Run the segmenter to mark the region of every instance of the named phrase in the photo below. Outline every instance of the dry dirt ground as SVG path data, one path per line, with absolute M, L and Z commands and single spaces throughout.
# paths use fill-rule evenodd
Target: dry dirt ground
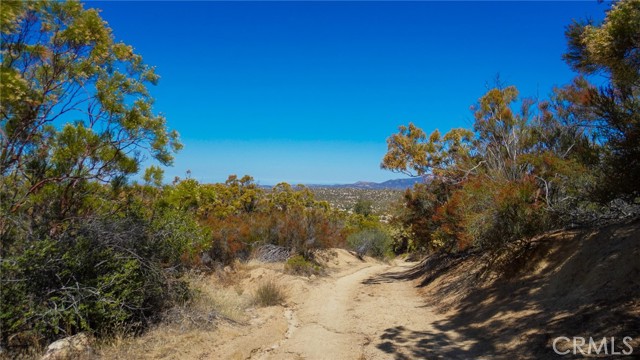
M 325 258 L 327 274 L 320 276 L 303 277 L 284 274 L 278 265 L 255 264 L 239 271 L 246 273 L 236 286 L 250 289 L 266 279 L 272 279 L 283 285 L 288 298 L 283 305 L 264 308 L 248 307 L 247 318 L 237 322 L 225 322 L 210 330 L 194 329 L 182 331 L 173 327 L 161 326 L 139 338 L 100 348 L 101 358 L 212 359 L 410 359 L 426 357 L 437 358 L 431 351 L 446 350 L 449 359 L 458 347 L 463 350 L 472 345 L 453 330 L 443 334 L 448 339 L 457 339 L 456 343 L 441 344 L 437 338 L 427 338 L 420 336 L 437 331 L 429 325 L 441 317 L 425 306 L 414 281 L 388 280 L 387 274 L 404 272 L 417 264 L 398 261 L 392 264 L 384 263 L 371 259 L 361 260 L 344 250 L 335 250 Z
M 99 356 L 108 359 L 481 359 L 561 359 L 584 358 L 580 355 L 557 356 L 551 349 L 552 339 L 558 336 L 633 337 L 634 356 L 640 354 L 640 220 L 629 224 L 551 233 L 532 241 L 525 252 L 502 265 L 505 273 L 491 276 L 481 270 L 486 262 L 479 254 L 445 258 L 431 257 L 419 264 L 398 261 L 389 264 L 370 259 L 360 260 L 343 249 L 324 256 L 326 275 L 306 277 L 285 274 L 282 264 L 248 263 L 229 271 L 200 279 L 200 286 L 211 291 L 210 299 L 214 299 L 216 309 L 224 314 L 214 327 L 204 328 L 164 324 L 140 337 L 100 347 Z M 285 289 L 288 298 L 280 305 L 262 308 L 251 305 L 250 299 L 257 286 L 273 279 Z
M 349 267 L 326 278 L 321 280 L 284 310 L 284 316 L 287 322 L 287 330 L 282 338 L 275 342 L 254 347 L 247 357 L 253 359 L 379 359 L 424 357 L 429 348 L 436 348 L 438 344 L 423 343 L 419 336 L 405 337 L 405 334 L 418 334 L 425 331 L 436 331 L 429 325 L 439 317 L 426 307 L 411 282 L 401 281 L 386 281 L 381 275 L 385 273 L 406 271 L 415 264 L 406 263 L 393 266 L 368 261 L 359 263 L 354 259 Z M 447 336 L 458 337 L 454 331 Z

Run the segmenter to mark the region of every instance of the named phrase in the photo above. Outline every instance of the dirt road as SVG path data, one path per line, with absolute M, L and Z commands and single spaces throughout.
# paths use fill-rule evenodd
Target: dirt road
M 231 359 L 235 360 L 256 359 L 414 359 L 419 358 L 466 359 L 471 358 L 469 350 L 474 344 L 463 341 L 454 330 L 437 326 L 444 316 L 434 312 L 419 295 L 415 283 L 398 278 L 415 264 L 408 263 L 384 264 L 371 259 L 363 261 L 343 250 L 337 248 L 325 263 L 328 274 L 322 276 L 302 277 L 283 273 L 281 265 L 256 264 L 245 267 L 240 273 L 242 280 L 235 285 L 247 294 L 268 279 L 275 279 L 285 290 L 288 298 L 282 305 L 263 308 L 250 306 L 246 311 L 246 320 L 233 323 L 222 322 L 214 330 L 199 329 L 185 330 L 166 325 L 158 328 L 121 346 L 109 347 L 101 349 L 101 357 L 108 359 L 144 358 L 149 359 Z
M 204 308 L 187 309 L 186 314 L 221 314 L 213 326 L 201 327 L 188 316 L 183 322 L 161 324 L 144 335 L 102 347 L 99 352 L 101 359 L 125 359 L 364 359 L 556 359 L 557 355 L 551 348 L 553 339 L 560 336 L 595 334 L 593 338 L 630 336 L 633 349 L 640 349 L 638 292 L 637 273 L 638 242 L 640 227 L 637 221 L 628 225 L 617 225 L 598 230 L 579 230 L 550 233 L 546 238 L 538 239 L 524 271 L 516 272 L 508 279 L 479 277 L 484 258 L 471 256 L 446 263 L 447 271 L 439 270 L 437 278 L 427 271 L 407 272 L 415 264 L 407 263 L 383 264 L 372 259 L 360 260 L 345 250 L 335 249 L 318 254 L 327 275 L 306 277 L 287 273 L 283 263 L 252 262 L 239 264 L 235 269 L 208 275 L 191 284 L 208 296 L 200 298 Z M 259 307 L 252 301 L 259 286 L 274 281 L 286 289 L 286 300 L 277 306 Z M 414 274 L 417 282 L 406 280 L 408 274 Z
M 439 317 L 424 306 L 413 283 L 396 279 L 394 275 L 408 270 L 412 264 L 405 264 L 393 266 L 369 262 L 365 262 L 324 278 L 308 290 L 306 294 L 286 308 L 283 315 L 287 322 L 287 330 L 282 339 L 274 343 L 265 345 L 253 350 L 250 359 L 409 359 L 429 357 L 437 357 L 437 353 L 446 353 L 449 358 L 457 353 L 452 347 L 457 334 L 443 334 L 431 326 Z M 469 344 L 456 343 L 456 348 Z

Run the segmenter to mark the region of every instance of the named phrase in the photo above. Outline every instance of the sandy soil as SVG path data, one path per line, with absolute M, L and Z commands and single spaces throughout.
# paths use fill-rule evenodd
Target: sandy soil
M 439 343 L 436 338 L 425 339 L 427 334 L 437 333 L 431 324 L 440 317 L 425 305 L 414 282 L 393 279 L 393 274 L 405 272 L 417 264 L 401 262 L 387 264 L 371 259 L 361 260 L 344 250 L 336 250 L 324 260 L 328 273 L 323 276 L 300 277 L 284 274 L 278 267 L 255 264 L 248 268 L 237 286 L 250 290 L 266 279 L 274 279 L 286 288 L 287 298 L 285 305 L 264 308 L 248 308 L 246 321 L 235 323 L 222 323 L 214 329 L 181 331 L 168 327 L 161 326 L 130 342 L 100 349 L 101 358 L 114 359 L 135 358 L 160 359 L 413 359 L 429 353 L 430 358 L 439 358 L 431 351 L 448 348 L 447 359 L 457 351 L 448 344 Z M 445 338 L 461 340 L 454 346 L 466 348 L 468 344 L 454 331 L 449 331 Z
M 251 355 L 250 359 L 364 359 L 415 358 L 425 355 L 421 352 L 428 350 L 428 344 L 416 344 L 423 339 L 406 335 L 435 330 L 428 325 L 438 317 L 429 309 L 424 307 L 415 287 L 411 282 L 401 281 L 390 281 L 384 274 L 405 271 L 415 264 L 406 263 L 393 266 L 368 261 L 355 265 L 321 280 L 306 293 L 304 297 L 295 300 L 299 301 L 284 309 L 284 316 L 288 324 L 288 328 L 283 338 L 272 344 L 263 345 L 255 349 Z

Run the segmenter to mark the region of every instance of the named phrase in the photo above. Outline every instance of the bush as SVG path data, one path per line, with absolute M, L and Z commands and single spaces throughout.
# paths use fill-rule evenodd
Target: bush
M 262 306 L 272 306 L 277 305 L 281 303 L 285 300 L 285 295 L 282 287 L 272 280 L 269 280 L 259 286 L 254 295 L 254 301 L 257 305 Z
M 514 182 L 506 184 L 499 188 L 494 195 L 492 205 L 481 212 L 483 223 L 478 230 L 466 229 L 471 233 L 476 233 L 475 245 L 482 249 L 498 252 L 503 251 L 505 245 L 530 238 L 553 227 L 554 222 L 551 215 L 544 206 L 544 202 L 537 197 L 537 189 L 532 182 L 524 181 L 518 183 Z
M 320 274 L 322 270 L 321 266 L 317 264 L 312 261 L 306 259 L 301 255 L 295 255 L 287 260 L 285 264 L 285 271 L 292 274 L 309 276 L 310 275 L 315 275 Z
M 360 256 L 367 255 L 378 258 L 382 258 L 391 252 L 392 240 L 390 236 L 385 232 L 379 229 L 367 229 L 351 235 L 347 239 L 348 246 Z
M 373 214 L 373 203 L 371 200 L 367 200 L 360 198 L 359 198 L 356 203 L 353 207 L 353 212 L 356 214 L 362 215 L 366 217 L 367 217 Z
M 294 188 L 287 184 L 279 184 L 269 192 L 258 191 L 248 177 L 244 178 L 244 185 L 239 188 L 234 184 L 238 181 L 232 175 L 225 185 L 217 184 L 213 188 L 209 185 L 199 185 L 196 181 L 182 182 L 172 188 L 165 190 L 168 205 L 180 209 L 183 202 L 192 203 L 191 198 L 196 204 L 188 207 L 200 224 L 210 230 L 209 245 L 202 249 L 214 261 L 229 265 L 236 259 L 247 259 L 255 247 L 267 244 L 279 246 L 308 257 L 317 249 L 344 245 L 344 223 L 342 215 L 330 209 L 328 203 L 316 201 L 310 191 L 302 187 Z
M 16 334 L 31 334 L 42 343 L 83 331 L 104 335 L 129 331 L 138 332 L 160 318 L 161 313 L 178 301 L 187 299 L 190 294 L 185 283 L 178 278 L 181 270 L 181 257 L 190 245 L 199 235 L 187 217 L 172 213 L 162 214 L 151 221 L 130 214 L 126 218 L 114 217 L 98 217 L 84 219 L 82 223 L 70 224 L 61 235 L 55 238 L 44 236 L 40 239 L 19 239 L 21 243 L 29 244 L 25 251 L 5 257 L 1 263 L 2 279 L 0 315 L 3 326 L 2 342 L 8 345 L 8 339 Z M 20 346 L 38 344 L 14 344 Z
M 413 188 L 406 190 L 400 202 L 396 208 L 392 220 L 392 226 L 401 229 L 394 234 L 396 243 L 399 244 L 398 249 L 410 252 L 424 253 L 428 251 L 440 250 L 443 244 L 438 242 L 434 242 L 433 234 L 438 228 L 440 224 L 436 216 L 439 207 L 446 203 L 455 187 L 437 179 L 426 183 L 421 183 L 415 184 Z

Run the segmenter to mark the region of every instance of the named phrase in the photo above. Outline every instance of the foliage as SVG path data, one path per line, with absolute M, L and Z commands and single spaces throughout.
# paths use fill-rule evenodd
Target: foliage
M 602 165 L 603 178 L 600 182 L 600 187 L 606 200 L 618 196 L 631 196 L 640 193 L 640 186 L 637 180 L 640 176 L 640 50 L 640 3 L 636 0 L 622 0 L 614 3 L 608 12 L 602 24 L 596 25 L 591 22 L 576 22 L 569 26 L 566 32 L 569 48 L 564 58 L 573 69 L 584 75 L 603 74 L 608 78 L 608 82 L 600 88 L 592 86 L 586 87 L 584 101 L 578 104 L 583 112 L 591 113 L 591 125 L 597 129 L 597 133 L 605 142 L 604 161 Z
M 472 107 L 475 119 L 473 130 L 455 129 L 443 136 L 436 130 L 428 137 L 413 124 L 403 128 L 389 139 L 389 151 L 383 160 L 382 168 L 428 177 L 428 181 L 406 191 L 401 208 L 397 212 L 393 223 L 409 231 L 412 250 L 460 252 L 471 247 L 496 250 L 506 243 L 532 236 L 559 223 L 564 213 L 583 198 L 584 189 L 591 185 L 593 177 L 586 169 L 593 163 L 597 146 L 589 137 L 589 133 L 566 106 L 567 88 L 557 89 L 551 100 L 538 102 L 528 99 L 519 100 L 516 87 L 499 85 L 491 89 Z
M 81 210 L 75 206 L 88 179 L 106 182 L 137 172 L 141 148 L 149 149 L 153 157 L 163 164 L 171 164 L 172 158 L 171 151 L 180 148 L 176 132 L 167 130 L 164 117 L 152 113 L 152 102 L 147 87 L 156 83 L 158 79 L 153 68 L 144 64 L 141 57 L 133 52 L 133 48 L 123 43 L 115 42 L 111 30 L 94 9 L 86 9 L 77 1 L 30 1 L 26 2 L 10 2 L 10 11 L 3 11 L 1 48 L 3 55 L 0 69 L 3 81 L 0 91 L 3 106 L 0 115 L 2 134 L 0 146 L 0 173 L 3 177 L 0 192 L 3 211 L 12 213 L 34 205 L 34 197 L 58 187 L 65 187 L 56 205 L 62 215 L 72 215 Z M 11 222 L 4 222 L 3 231 L 9 230 Z
M 353 207 L 353 212 L 356 214 L 361 215 L 365 217 L 369 216 L 373 214 L 373 202 L 370 200 L 366 200 L 362 198 L 360 198 Z
M 569 49 L 564 59 L 582 75 L 604 74 L 610 81 L 598 89 L 582 77 L 578 77 L 570 84 L 555 89 L 548 100 L 521 99 L 516 87 L 498 84 L 482 96 L 472 108 L 475 120 L 472 129 L 454 129 L 442 136 L 437 129 L 429 135 L 413 124 L 399 127 L 399 132 L 388 138 L 388 151 L 382 162 L 381 168 L 427 178 L 427 182 L 407 191 L 392 221 L 397 230 L 396 246 L 423 251 L 441 251 L 453 252 L 473 248 L 495 251 L 571 220 L 576 209 L 593 207 L 593 200 L 608 200 L 617 196 L 634 198 L 639 192 L 637 180 L 640 176 L 640 66 L 638 49 L 640 36 L 640 3 L 636 0 L 622 0 L 614 3 L 602 24 L 595 25 L 591 22 L 577 22 L 569 26 L 566 33 Z
M 171 274 L 181 267 L 181 257 L 201 234 L 193 229 L 193 223 L 187 218 L 174 213 L 161 214 L 150 222 L 131 213 L 124 217 L 99 217 L 87 219 L 82 223 L 71 226 L 58 238 L 44 237 L 34 242 L 24 253 L 10 257 L 2 262 L 2 319 L 5 336 L 14 333 L 33 332 L 43 339 L 47 340 L 81 331 L 90 331 L 100 334 L 110 334 L 123 326 L 135 332 L 157 319 L 158 314 L 176 301 L 188 295 L 185 285 Z
M 367 229 L 350 235 L 347 239 L 348 246 L 355 251 L 360 256 L 366 255 L 378 258 L 383 258 L 391 253 L 392 238 L 387 233 L 380 229 L 377 228 L 373 229 Z
M 470 153 L 470 138 L 473 134 L 465 129 L 453 129 L 443 137 L 437 129 L 428 138 L 422 129 L 411 123 L 407 126 L 400 126 L 399 133 L 395 134 L 388 138 L 388 151 L 381 164 L 381 168 L 403 173 L 410 176 L 421 176 L 427 174 L 431 171 L 445 171 L 457 161 Z
M 310 257 L 316 249 L 342 245 L 344 238 L 345 215 L 335 211 L 325 202 L 317 201 L 310 190 L 302 186 L 294 187 L 283 182 L 268 191 L 258 188 L 251 177 L 245 176 L 240 179 L 233 175 L 223 184 L 201 184 L 193 179 L 181 180 L 163 190 L 160 203 L 178 211 L 186 211 L 195 215 L 200 225 L 210 230 L 210 240 L 198 250 L 208 253 L 208 258 L 221 263 L 231 263 L 235 258 L 246 259 L 254 248 L 267 244 L 276 245 Z
M 281 286 L 274 281 L 272 279 L 261 284 L 257 289 L 254 295 L 254 301 L 257 305 L 265 307 L 279 305 L 284 301 L 286 297 L 283 290 Z
M 148 186 L 134 187 L 127 185 L 127 177 L 135 173 L 145 153 L 164 165 L 172 164 L 172 152 L 180 148 L 176 132 L 167 129 L 165 119 L 152 111 L 153 100 L 146 87 L 156 84 L 158 77 L 128 45 L 114 41 L 111 30 L 95 9 L 86 9 L 77 1 L 5 1 L 2 5 L 0 24 L 2 56 L 0 70 L 0 170 L 1 308 L 2 331 L 0 346 L 7 346 L 9 338 L 18 339 L 29 333 L 36 342 L 51 340 L 80 331 L 108 334 L 119 328 L 135 331 L 142 330 L 176 299 L 186 295 L 186 289 L 178 279 L 182 259 L 192 244 L 202 239 L 199 229 L 185 214 L 168 211 L 153 205 L 161 180 L 161 169 L 152 166 L 145 176 Z
M 401 206 L 396 211 L 393 220 L 393 224 L 404 230 L 401 238 L 397 240 L 401 242 L 406 241 L 406 250 L 411 251 L 424 252 L 428 250 L 434 250 L 438 247 L 431 246 L 431 235 L 438 225 L 433 220 L 436 209 L 444 204 L 446 200 L 446 196 L 450 193 L 449 186 L 444 182 L 435 179 L 429 183 L 416 184 L 413 189 L 407 189 L 401 202 Z
M 285 266 L 285 271 L 294 274 L 307 276 L 320 274 L 322 270 L 321 266 L 311 260 L 306 259 L 303 255 L 295 255 L 286 260 Z

